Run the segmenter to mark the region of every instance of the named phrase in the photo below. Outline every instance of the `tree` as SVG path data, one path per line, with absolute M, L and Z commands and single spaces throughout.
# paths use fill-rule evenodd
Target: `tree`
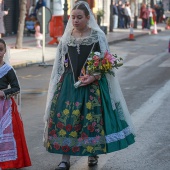
M 26 12 L 26 8 L 27 0 L 20 0 L 20 14 L 18 26 L 17 36 L 16 41 L 15 48 L 19 49 L 22 48 L 23 38 L 24 29 L 25 23 Z

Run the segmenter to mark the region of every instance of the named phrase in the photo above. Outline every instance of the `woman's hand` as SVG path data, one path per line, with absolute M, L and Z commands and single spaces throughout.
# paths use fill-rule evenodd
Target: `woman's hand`
M 100 79 L 100 75 L 92 76 L 94 75 L 90 76 L 92 75 L 85 75 L 80 77 L 81 82 L 82 82 L 80 86 L 84 86 L 90 84 L 95 81 L 99 79 Z
M 85 76 L 81 76 L 80 78 L 81 82 L 82 82 L 80 86 L 84 86 L 89 84 L 95 81 L 95 80 L 94 76 L 86 75 Z
M 3 91 L 0 91 L 0 98 L 4 98 L 5 96 Z

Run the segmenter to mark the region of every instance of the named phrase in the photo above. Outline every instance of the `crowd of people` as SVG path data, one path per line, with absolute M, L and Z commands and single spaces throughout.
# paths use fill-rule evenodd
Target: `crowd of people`
M 131 17 L 132 13 L 131 15 L 130 3 L 128 2 L 122 3 L 122 1 L 118 1 L 118 2 L 117 4 L 114 0 L 113 2 L 113 29 L 120 28 L 130 28 L 131 22 Z
M 145 4 L 144 2 L 141 6 L 140 11 L 140 17 L 142 20 L 142 29 L 150 29 L 150 27 L 156 23 L 160 23 L 164 21 L 165 21 L 165 19 L 163 7 L 157 4 L 156 3 L 152 9 L 150 5 L 151 4 Z
M 163 6 L 162 4 L 155 4 L 153 8 L 151 8 L 150 4 L 142 3 L 140 9 L 139 19 L 140 17 L 142 20 L 142 29 L 150 29 L 151 25 L 154 25 L 155 22 L 158 23 L 164 22 L 165 20 L 165 18 Z M 113 1 L 113 29 L 120 28 L 120 29 L 125 28 L 130 28 L 131 24 L 132 13 L 131 10 L 130 3 L 128 2 L 123 3 L 121 0 L 116 3 L 117 2 Z

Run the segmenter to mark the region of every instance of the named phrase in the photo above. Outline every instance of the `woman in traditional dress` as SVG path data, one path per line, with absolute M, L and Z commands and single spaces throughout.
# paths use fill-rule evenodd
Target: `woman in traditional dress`
M 31 163 L 25 139 L 23 126 L 21 118 L 16 104 L 14 100 L 13 96 L 19 93 L 20 91 L 20 87 L 14 69 L 8 64 L 8 56 L 5 56 L 5 55 L 7 48 L 4 40 L 0 38 L 0 169 L 5 170 L 3 169 L 20 168 L 31 166 Z
M 45 147 L 49 153 L 63 154 L 62 159 L 56 170 L 68 170 L 70 167 L 70 155 L 77 156 L 88 156 L 88 165 L 93 166 L 97 164 L 99 154 L 104 154 L 124 149 L 134 142 L 134 131 L 130 116 L 115 73 L 115 75 L 95 73 L 90 75 L 81 74 L 84 67 L 88 66 L 87 61 L 92 51 L 98 54 L 104 55 L 105 52 L 109 50 L 108 44 L 105 35 L 97 24 L 93 14 L 86 2 L 80 1 L 75 4 L 63 36 L 57 48 L 56 58 L 54 64 L 48 91 L 46 111 L 44 118 L 45 122 L 44 137 Z M 80 77 L 82 81 L 78 81 Z
M 8 12 L 7 8 L 4 4 L 4 1 L 2 0 L 0 0 L 0 38 L 3 36 L 1 35 L 5 33 L 4 23 L 4 19 L 3 16 L 8 14 Z

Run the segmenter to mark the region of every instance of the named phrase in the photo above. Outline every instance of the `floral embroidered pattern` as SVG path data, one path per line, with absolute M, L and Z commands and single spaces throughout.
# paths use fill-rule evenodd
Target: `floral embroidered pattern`
M 91 153 L 95 153 L 95 151 L 100 150 L 104 154 L 105 143 L 104 130 L 102 125 L 103 123 L 101 108 L 101 103 L 99 85 L 96 81 L 95 83 L 90 86 L 90 94 L 88 98 L 87 102 L 83 103 L 78 100 L 74 102 L 67 100 L 63 105 L 64 107 L 60 109 L 57 109 L 57 114 L 55 108 L 56 107 L 52 107 L 50 114 L 49 125 L 48 123 L 49 131 L 48 144 L 48 148 L 57 150 L 61 150 L 64 152 L 80 152 L 80 149 L 84 153 L 88 152 Z M 62 87 L 62 80 L 57 84 L 57 89 L 53 99 L 52 104 L 55 106 L 58 101 L 58 97 L 60 96 L 60 91 Z M 82 114 L 82 109 L 85 109 L 87 114 Z
M 129 137 L 131 133 L 130 129 L 126 123 L 127 122 L 119 122 L 120 126 L 118 125 L 117 121 L 120 121 L 119 114 L 123 113 L 120 103 L 116 103 L 116 110 L 114 111 L 112 110 L 111 103 L 110 105 L 111 109 L 107 109 L 102 106 L 102 101 L 101 97 L 103 93 L 100 88 L 99 82 L 97 81 L 90 85 L 86 87 L 74 88 L 70 90 L 65 88 L 68 83 L 73 80 L 72 78 L 71 81 L 68 73 L 62 77 L 57 85 L 57 88 L 53 98 L 51 107 L 50 118 L 48 122 L 48 134 L 47 149 L 49 152 L 73 155 L 91 155 L 104 154 L 113 150 L 119 150 L 128 146 L 126 141 L 126 137 L 131 138 L 133 144 L 133 136 Z M 111 112 L 109 116 L 114 115 L 110 120 L 115 121 L 115 126 L 116 130 L 119 129 L 119 131 L 115 131 L 115 129 L 111 130 L 111 122 L 102 114 L 109 114 L 106 112 Z M 108 125 L 109 128 L 108 133 L 112 132 L 110 134 L 106 134 L 106 129 Z M 108 150 L 107 144 L 111 145 Z

